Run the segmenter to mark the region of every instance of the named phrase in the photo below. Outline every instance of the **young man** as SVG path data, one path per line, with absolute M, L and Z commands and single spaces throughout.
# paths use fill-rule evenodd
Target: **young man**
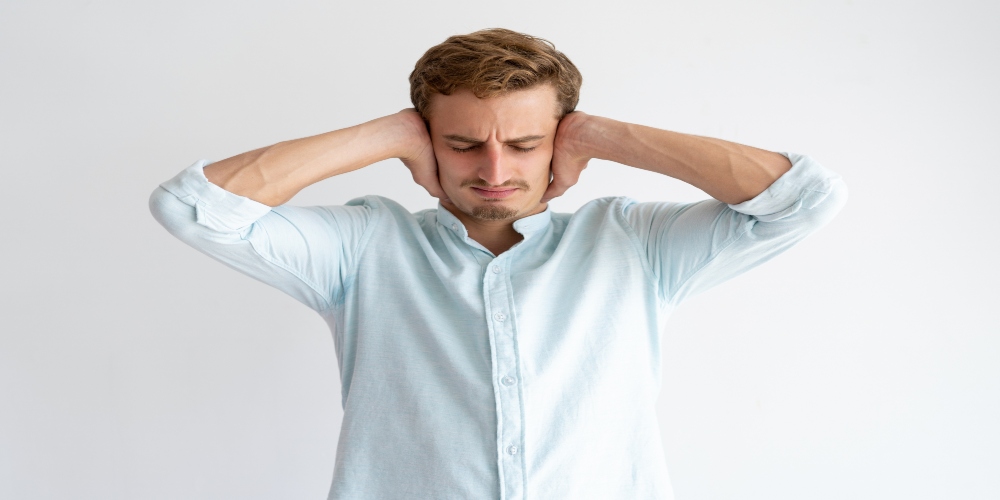
M 574 112 L 582 79 L 573 64 L 546 41 L 499 28 L 453 37 L 426 52 L 410 76 L 414 108 L 346 129 L 280 143 L 213 163 L 201 159 L 153 192 L 150 206 L 157 220 L 181 240 L 240 271 L 286 292 L 323 315 L 333 331 L 342 382 L 343 419 L 330 499 L 656 499 L 672 497 L 654 408 L 660 385 L 661 326 L 682 300 L 773 257 L 829 221 L 845 202 L 846 192 L 840 178 L 806 156 L 770 152 L 721 140 L 676 133 Z M 593 157 L 667 175 L 697 186 L 716 199 L 693 203 L 640 203 L 621 197 L 594 200 L 572 214 L 553 213 L 545 203 L 570 188 Z M 390 158 L 401 158 L 416 182 L 441 201 L 436 209 L 411 213 L 392 201 L 375 195 L 352 200 L 345 206 L 297 207 L 282 205 L 307 185 Z

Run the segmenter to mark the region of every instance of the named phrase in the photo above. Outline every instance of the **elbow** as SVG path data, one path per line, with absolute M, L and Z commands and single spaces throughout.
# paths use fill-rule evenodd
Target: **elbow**
M 800 211 L 801 224 L 807 232 L 813 232 L 828 224 L 844 207 L 848 198 L 848 188 L 839 176 L 829 180 L 826 190 L 811 192 L 809 196 L 804 199 Z
M 830 189 L 826 191 L 826 195 L 816 202 L 812 209 L 818 212 L 824 224 L 830 220 L 840 212 L 846 204 L 848 197 L 848 189 L 843 179 L 838 176 L 830 181 Z
M 169 207 L 172 201 L 177 201 L 175 197 L 161 186 L 157 186 L 150 195 L 148 203 L 150 212 L 154 219 L 162 225 L 166 226 L 169 220 L 168 216 L 170 212 Z
M 187 204 L 161 186 L 157 186 L 150 195 L 148 203 L 150 212 L 154 219 L 170 233 L 179 237 L 184 232 L 184 228 L 195 220 L 194 207 Z

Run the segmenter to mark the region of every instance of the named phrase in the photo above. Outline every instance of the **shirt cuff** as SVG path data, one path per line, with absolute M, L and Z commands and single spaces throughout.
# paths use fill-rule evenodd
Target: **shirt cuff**
M 808 208 L 815 204 L 806 200 L 816 194 L 820 200 L 833 190 L 832 183 L 839 177 L 808 156 L 794 153 L 780 152 L 791 161 L 792 167 L 761 193 L 755 197 L 739 204 L 730 204 L 729 207 L 738 212 L 753 216 L 762 221 L 773 221 L 789 216 L 803 207 L 804 201 Z
M 234 194 L 208 181 L 203 172 L 204 167 L 213 162 L 202 158 L 182 171 L 174 177 L 159 185 L 183 202 L 195 208 L 197 223 L 214 230 L 228 232 L 239 231 L 251 225 L 258 219 L 270 212 L 271 207 L 246 197 Z

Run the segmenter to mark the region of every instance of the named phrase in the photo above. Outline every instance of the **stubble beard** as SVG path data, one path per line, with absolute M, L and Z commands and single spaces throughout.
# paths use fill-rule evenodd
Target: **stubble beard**
M 493 221 L 513 219 L 518 215 L 518 211 L 509 207 L 501 205 L 481 205 L 473 208 L 469 215 L 477 219 Z

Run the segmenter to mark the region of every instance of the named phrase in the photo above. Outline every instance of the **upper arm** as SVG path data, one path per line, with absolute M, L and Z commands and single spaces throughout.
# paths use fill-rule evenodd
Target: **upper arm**
M 196 164 L 154 190 L 150 198 L 150 209 L 156 219 L 172 234 L 189 245 L 234 269 L 281 290 L 315 310 L 324 310 L 341 300 L 345 286 L 353 272 L 359 248 L 372 217 L 372 209 L 359 199 L 345 206 L 317 207 L 280 206 L 272 208 L 226 191 L 208 182 Z
M 738 205 L 730 205 L 714 200 L 706 200 L 694 203 L 626 203 L 623 210 L 626 221 L 636 233 L 640 247 L 653 271 L 661 300 L 674 304 L 742 273 L 774 257 L 821 227 L 837 213 L 846 201 L 846 188 L 838 176 L 806 156 L 790 155 L 794 167 L 757 197 Z

